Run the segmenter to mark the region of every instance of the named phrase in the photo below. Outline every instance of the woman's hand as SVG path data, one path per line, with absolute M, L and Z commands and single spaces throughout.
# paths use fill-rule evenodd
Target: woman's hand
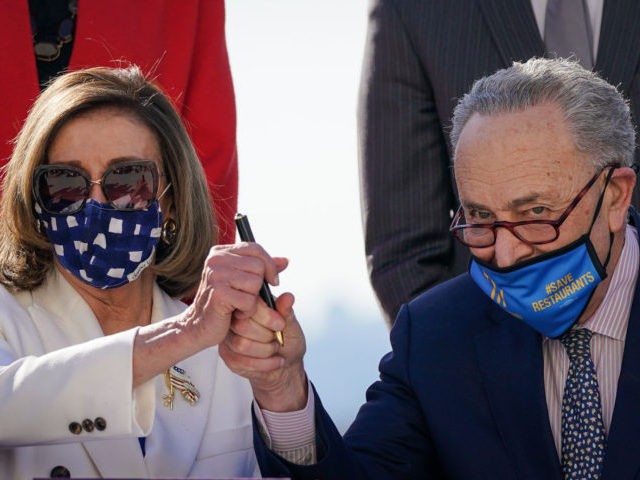
M 258 295 L 264 279 L 272 285 L 278 285 L 278 273 L 286 268 L 288 260 L 281 258 L 273 258 L 267 254 L 261 246 L 255 243 L 242 243 L 234 245 L 213 246 L 205 262 L 199 286 L 192 303 L 183 315 L 183 323 L 197 343 L 204 343 L 203 347 L 216 345 L 222 342 L 227 335 L 233 314 L 248 317 L 254 315 L 258 307 Z
M 285 269 L 288 262 L 283 258 L 273 258 L 266 253 L 262 247 L 254 243 L 240 243 L 242 244 L 217 246 L 212 248 L 205 262 L 200 283 L 192 303 L 182 314 L 158 323 L 139 328 L 134 347 L 134 387 L 160 373 L 173 364 L 206 348 L 220 344 L 227 337 L 233 317 L 249 319 L 257 314 L 261 308 L 269 310 L 258 296 L 261 287 L 265 278 L 271 284 L 278 285 L 278 273 Z M 276 319 L 279 328 L 284 328 L 284 320 Z

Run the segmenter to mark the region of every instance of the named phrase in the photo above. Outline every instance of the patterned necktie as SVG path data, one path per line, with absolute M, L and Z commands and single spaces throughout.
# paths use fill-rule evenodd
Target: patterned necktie
M 575 329 L 569 331 L 560 339 L 566 349 L 570 362 L 563 398 L 561 432 L 562 444 L 561 449 L 562 463 L 565 479 L 595 480 L 600 478 L 601 474 L 606 442 L 597 377 L 590 350 L 591 331 L 587 329 Z
M 585 0 L 548 0 L 545 17 L 544 40 L 547 51 L 561 57 L 567 57 L 574 55 L 586 69 L 593 69 L 593 36 L 591 30 L 591 25 Z

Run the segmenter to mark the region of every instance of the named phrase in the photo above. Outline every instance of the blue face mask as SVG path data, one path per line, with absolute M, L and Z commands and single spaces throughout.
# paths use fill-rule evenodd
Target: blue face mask
M 557 338 L 570 329 L 584 311 L 597 285 L 606 278 L 606 261 L 604 265 L 599 260 L 587 233 L 576 241 L 559 250 L 542 255 L 526 262 L 505 268 L 496 268 L 474 257 L 470 264 L 469 273 L 480 289 L 507 312 L 522 320 L 547 337 Z
M 48 238 L 61 265 L 79 279 L 94 287 L 102 289 L 116 288 L 137 279 L 145 268 L 153 262 L 153 255 L 161 233 L 162 216 L 157 199 L 145 210 L 122 211 L 89 198 L 83 210 L 71 215 L 46 213 L 36 203 L 36 214 L 45 227 Z
M 590 238 L 591 230 L 599 213 L 604 194 L 604 189 L 598 203 L 588 232 L 577 240 L 558 250 L 544 254 L 509 267 L 497 268 L 475 257 L 470 261 L 469 274 L 482 291 L 507 312 L 526 323 L 539 332 L 550 338 L 557 338 L 570 329 L 583 313 L 599 283 L 607 277 L 606 268 L 609 261 L 614 234 L 610 234 L 610 245 L 604 264 L 600 262 Z

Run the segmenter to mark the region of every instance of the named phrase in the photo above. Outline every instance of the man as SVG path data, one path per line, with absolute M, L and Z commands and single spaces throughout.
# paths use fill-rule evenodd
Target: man
M 632 168 L 635 137 L 628 106 L 615 88 L 574 62 L 536 59 L 507 68 L 478 81 L 456 107 L 451 135 L 455 177 L 462 204 L 450 231 L 469 247 L 473 260 L 469 272 L 427 291 L 402 308 L 391 334 L 392 350 L 380 363 L 380 380 L 372 385 L 352 426 L 341 439 L 314 391 L 308 387 L 302 363 L 305 342 L 291 309 L 293 301 L 289 293 L 278 298 L 277 312 L 252 303 L 263 275 L 272 282 L 284 263 L 255 248 L 247 255 L 245 246 L 216 253 L 213 258 L 220 295 L 228 283 L 238 296 L 231 331 L 220 351 L 230 368 L 252 380 L 257 428 L 254 441 L 263 474 L 304 479 L 405 479 L 428 478 L 465 479 L 613 479 L 632 478 L 640 469 L 640 309 L 638 215 L 629 209 L 636 176 Z M 285 346 L 278 349 L 271 330 L 284 329 Z
M 362 75 L 358 117 L 359 127 L 361 189 L 365 247 L 371 281 L 388 323 L 392 324 L 400 307 L 431 286 L 466 271 L 469 258 L 467 249 L 449 236 L 448 228 L 458 203 L 451 171 L 449 136 L 451 115 L 458 99 L 470 88 L 474 80 L 519 61 L 558 50 L 548 38 L 551 21 L 546 20 L 546 10 L 559 0 L 373 0 Z M 631 111 L 637 119 L 640 108 L 640 2 L 633 0 L 576 0 L 588 8 L 587 19 L 591 35 L 592 68 L 611 84 L 618 85 L 625 96 L 631 100 Z M 632 204 L 640 207 L 640 199 L 636 193 Z

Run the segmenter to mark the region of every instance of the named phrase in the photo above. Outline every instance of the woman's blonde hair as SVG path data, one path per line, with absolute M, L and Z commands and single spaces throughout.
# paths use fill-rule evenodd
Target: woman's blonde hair
M 142 121 L 156 136 L 162 157 L 162 166 L 166 184 L 170 183 L 170 210 L 178 227 L 175 240 L 169 247 L 160 242 L 153 271 L 160 286 L 172 297 L 188 296 L 198 284 L 203 264 L 211 246 L 217 241 L 217 228 L 204 172 L 183 123 L 168 98 L 142 74 L 137 65 L 124 68 L 98 67 L 67 73 L 54 80 L 35 102 L 16 140 L 12 157 L 5 167 L 0 205 L 0 283 L 12 290 L 30 290 L 41 284 L 53 264 L 52 248 L 47 239 L 39 230 L 35 214 L 32 187 L 33 174 L 36 167 L 47 162 L 48 149 L 60 128 L 69 120 L 87 112 L 103 108 L 117 109 Z

